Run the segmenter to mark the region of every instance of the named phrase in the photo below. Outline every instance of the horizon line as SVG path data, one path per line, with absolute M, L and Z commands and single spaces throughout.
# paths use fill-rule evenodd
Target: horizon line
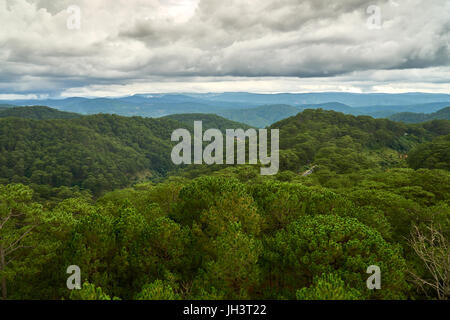
M 435 95 L 446 95 L 450 96 L 450 93 L 413 91 L 396 93 L 384 92 L 361 92 L 339 91 L 322 91 L 282 92 L 284 91 L 276 92 L 263 92 L 241 91 L 206 92 L 180 92 L 175 91 L 173 92 L 157 92 L 131 93 L 126 95 L 110 96 L 107 95 L 103 96 L 80 95 L 68 96 L 57 96 L 41 95 L 34 93 L 21 94 L 11 93 L 0 93 L 0 97 L 0 101 L 9 101 L 32 100 L 40 101 L 45 100 L 64 100 L 73 98 L 94 99 L 117 99 L 136 96 L 147 95 L 209 95 L 232 94 L 243 94 L 266 95 L 277 95 L 288 94 L 295 95 L 318 94 L 338 94 L 361 95 L 405 95 L 412 94 Z M 13 96 L 10 98 L 1 98 L 3 96 Z M 11 98 L 15 96 L 18 98 Z

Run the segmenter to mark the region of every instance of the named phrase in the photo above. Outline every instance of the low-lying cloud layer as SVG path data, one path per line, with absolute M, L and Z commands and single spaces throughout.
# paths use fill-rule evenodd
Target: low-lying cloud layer
M 332 1 L 322 0 L 227 0 L 59 0 L 0 0 L 0 99 L 2 94 L 101 95 L 131 94 L 136 92 L 191 91 L 261 91 L 265 92 L 286 91 L 379 91 L 392 92 L 413 91 L 450 92 L 450 0 L 389 0 L 371 1 L 349 0 Z M 78 17 L 73 8 L 80 9 L 80 29 L 76 24 Z

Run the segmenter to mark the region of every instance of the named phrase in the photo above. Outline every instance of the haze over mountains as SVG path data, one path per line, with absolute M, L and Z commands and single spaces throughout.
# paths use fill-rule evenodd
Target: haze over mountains
M 238 92 L 237 93 L 177 94 L 140 94 L 126 97 L 114 98 L 92 98 L 74 97 L 62 99 L 30 100 L 10 100 L 0 101 L 0 107 L 7 108 L 13 105 L 20 106 L 43 105 L 63 111 L 84 114 L 95 114 L 104 113 L 128 116 L 159 117 L 175 114 L 208 113 L 218 115 L 234 121 L 240 122 L 257 127 L 265 127 L 275 122 L 297 114 L 305 109 L 318 109 L 331 110 L 353 115 L 367 115 L 377 118 L 387 118 L 397 113 L 408 112 L 428 114 L 436 112 L 450 105 L 450 94 L 413 93 L 399 94 L 367 94 L 345 93 L 308 93 L 294 94 L 290 93 L 272 94 L 261 94 Z

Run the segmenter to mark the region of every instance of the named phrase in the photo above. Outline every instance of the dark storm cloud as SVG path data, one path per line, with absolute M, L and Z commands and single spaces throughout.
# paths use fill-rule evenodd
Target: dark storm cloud
M 448 5 L 448 1 L 436 2 L 424 12 L 419 10 L 419 1 L 406 2 L 397 7 L 387 2 L 380 6 L 382 23 L 379 30 L 371 30 L 365 25 L 368 18 L 367 10 L 371 1 L 341 1 L 331 3 L 327 1 L 295 1 L 289 0 L 273 2 L 256 0 L 251 2 L 233 1 L 201 1 L 196 14 L 188 23 L 181 25 L 167 25 L 154 21 L 136 21 L 134 25 L 120 32 L 120 36 L 144 42 L 148 48 L 156 52 L 168 50 L 166 59 L 169 63 L 163 66 L 158 55 L 148 61 L 146 70 L 161 74 L 170 73 L 191 75 L 195 73 L 206 76 L 226 75 L 243 76 L 279 76 L 326 77 L 356 71 L 376 69 L 421 68 L 448 65 L 450 60 L 449 35 L 447 28 L 441 25 L 449 16 L 441 5 Z M 177 69 L 171 70 L 170 65 Z
M 200 79 L 206 77 L 289 77 L 335 79 L 343 75 L 350 82 L 370 81 L 376 84 L 376 79 L 361 79 L 361 74 L 370 77 L 379 71 L 386 75 L 395 70 L 421 69 L 422 76 L 431 72 L 439 75 L 424 82 L 444 83 L 450 64 L 450 0 L 365 1 L 357 0 L 328 1 L 324 0 L 255 0 L 251 1 L 187 0 L 135 0 L 131 1 L 81 0 L 75 1 L 23 0 L 0 0 L 0 17 L 5 24 L 0 33 L 0 92 L 26 92 L 52 86 L 61 90 L 92 85 L 119 85 L 135 81 L 140 83 L 158 78 L 160 82 L 185 77 Z M 65 10 L 71 5 L 77 5 L 81 10 L 81 30 L 68 30 L 66 26 L 69 13 Z M 366 10 L 375 4 L 380 13 L 381 24 L 376 29 L 367 25 L 372 13 Z M 395 73 L 400 81 L 408 82 L 410 73 L 405 72 L 403 77 Z

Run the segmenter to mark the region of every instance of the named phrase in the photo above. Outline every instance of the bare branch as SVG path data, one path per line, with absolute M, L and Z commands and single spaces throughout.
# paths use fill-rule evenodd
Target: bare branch
M 4 219 L 2 221 L 0 225 L 0 230 L 3 228 L 6 223 L 12 216 L 12 212 L 10 212 L 10 214 Z
M 424 279 L 411 270 L 410 273 L 414 279 L 413 281 L 427 294 L 427 288 L 432 289 L 439 300 L 446 300 L 450 295 L 450 254 L 448 241 L 443 234 L 438 231 L 433 225 L 426 228 L 426 233 L 422 232 L 416 225 L 411 232 L 411 238 L 408 240 L 411 247 L 423 263 L 431 278 L 429 279 Z
M 33 246 L 17 246 L 17 247 L 10 249 L 12 250 L 6 251 L 5 252 L 5 256 L 7 256 L 13 252 L 19 249 L 28 248 L 33 248 Z

